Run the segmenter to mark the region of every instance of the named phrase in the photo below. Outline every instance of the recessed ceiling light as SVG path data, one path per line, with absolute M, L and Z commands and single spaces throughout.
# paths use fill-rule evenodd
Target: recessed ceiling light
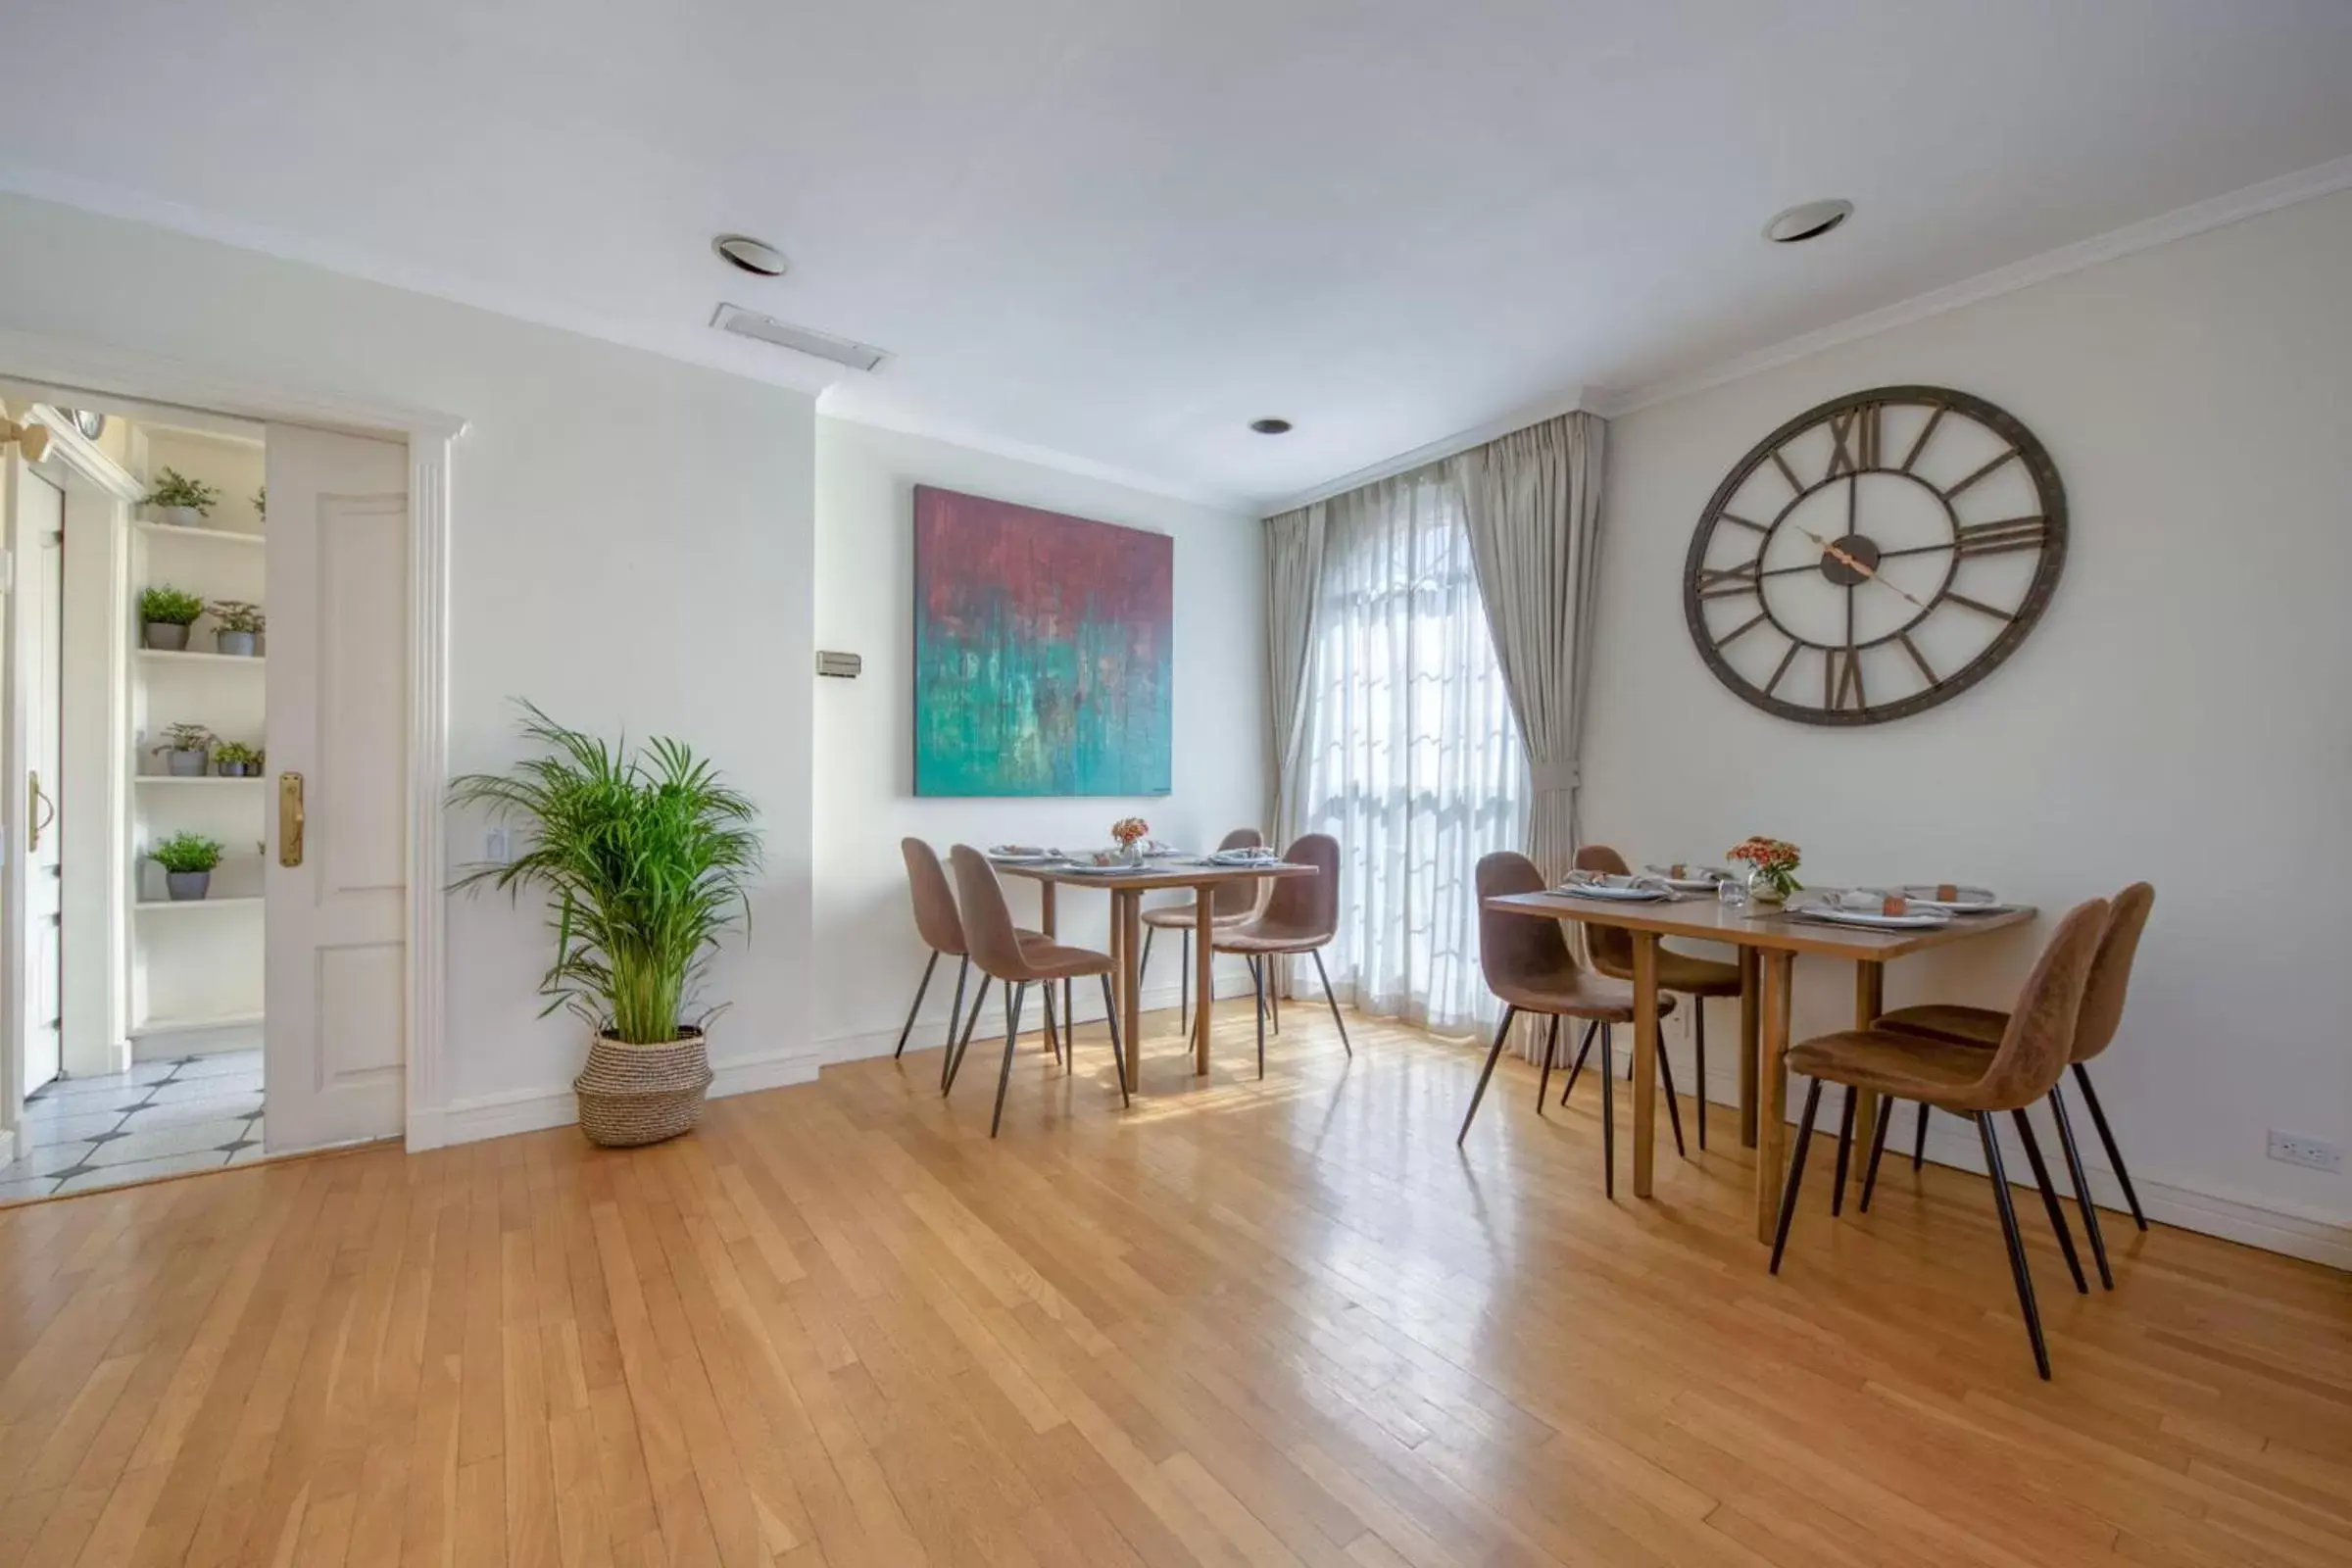
M 1763 228 L 1764 236 L 1775 243 L 1791 244 L 1814 239 L 1839 226 L 1850 217 L 1854 209 L 1852 202 L 1841 199 L 1826 199 L 1806 203 L 1787 209 L 1774 217 Z
M 722 234 L 712 241 L 713 252 L 740 270 L 760 276 L 770 277 L 784 275 L 789 262 L 782 251 L 760 240 L 740 234 Z
M 1257 433 L 1265 435 L 1277 435 L 1289 432 L 1293 427 L 1292 422 L 1287 419 L 1278 417 L 1263 417 L 1251 421 L 1249 428 Z

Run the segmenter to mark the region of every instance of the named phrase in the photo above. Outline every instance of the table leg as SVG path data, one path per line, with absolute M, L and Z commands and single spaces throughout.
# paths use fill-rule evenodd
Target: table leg
M 1856 962 L 1855 1029 L 1868 1029 L 1879 1015 L 1885 1011 L 1884 999 L 1885 964 L 1880 960 L 1864 959 Z M 1870 1148 L 1879 1116 L 1891 1109 L 1875 1091 L 1856 1091 L 1854 1124 L 1863 1149 Z M 1850 1177 L 1857 1185 L 1864 1179 L 1863 1160 L 1854 1160 Z
M 1057 913 L 1056 884 L 1041 879 L 1039 901 L 1040 930 L 1049 939 L 1055 937 Z M 1045 1004 L 1041 1009 L 1042 1033 L 1050 1033 L 1054 1025 L 1047 1021 L 1053 1014 L 1053 981 L 1046 983 Z M 1068 995 L 1065 989 L 1062 1000 L 1062 1027 L 1067 1030 Z M 1041 1042 L 1058 1054 L 1061 1046 L 1041 1036 Z
M 1755 1221 L 1758 1242 L 1769 1245 L 1775 1234 L 1783 1181 L 1788 1130 L 1786 1054 L 1789 1045 L 1793 954 L 1767 951 L 1760 956 L 1760 1042 L 1757 1102 L 1758 1141 L 1755 1170 L 1756 1206 Z
M 1120 970 L 1123 987 L 1120 999 L 1122 1030 L 1126 1055 L 1126 1071 L 1130 1093 L 1140 1092 L 1140 981 L 1139 968 L 1141 942 L 1140 895 L 1132 891 L 1120 890 L 1113 893 L 1113 914 L 1120 933 Z
M 1210 1038 L 1214 919 L 1212 888 L 1207 887 L 1195 888 L 1197 921 L 1193 944 L 1195 964 L 1194 994 L 1198 1001 L 1194 1015 L 1196 1071 L 1198 1076 L 1207 1076 L 1210 1063 Z
M 1659 1045 L 1658 992 L 1656 984 L 1658 938 L 1653 932 L 1633 931 L 1633 985 L 1635 993 L 1635 1032 L 1632 1072 L 1634 1122 L 1634 1193 L 1639 1199 L 1651 1197 L 1653 1179 L 1656 1107 L 1656 1073 Z M 1612 1094 L 1614 1085 L 1603 1085 Z
M 1760 987 L 1759 955 L 1754 948 L 1739 948 L 1739 966 L 1740 975 L 1739 1067 L 1740 1137 L 1742 1148 L 1757 1148 L 1757 1123 L 1758 1054 L 1760 1028 L 1759 996 Z

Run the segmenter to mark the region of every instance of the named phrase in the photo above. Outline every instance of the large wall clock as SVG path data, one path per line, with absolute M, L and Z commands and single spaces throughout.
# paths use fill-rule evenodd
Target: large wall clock
M 1709 669 L 1742 700 L 1781 716 L 1816 724 L 1871 724 L 1922 711 L 1977 684 L 2016 650 L 2044 611 L 2061 573 L 2067 543 L 2066 502 L 2057 470 L 2039 441 L 2017 419 L 1983 399 L 1941 387 L 1892 386 L 1865 390 L 1825 403 L 1775 429 L 1733 468 L 1704 509 L 1688 554 L 1684 594 L 1688 626 Z

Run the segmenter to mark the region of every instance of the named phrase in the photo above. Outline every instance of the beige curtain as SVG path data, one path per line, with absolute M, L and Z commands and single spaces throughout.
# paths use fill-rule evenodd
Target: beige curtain
M 1267 830 L 1277 850 L 1304 832 L 1298 795 L 1300 754 L 1306 714 L 1305 694 L 1317 608 L 1321 599 L 1326 527 L 1324 503 L 1265 518 L 1268 755 L 1273 766 L 1266 815 Z
M 1577 411 L 1507 435 L 1451 460 L 1463 506 L 1483 604 L 1527 752 L 1534 787 L 1527 851 L 1548 879 L 1568 871 L 1580 838 L 1578 796 L 1598 580 L 1599 515 L 1605 422 L 1593 416 Z

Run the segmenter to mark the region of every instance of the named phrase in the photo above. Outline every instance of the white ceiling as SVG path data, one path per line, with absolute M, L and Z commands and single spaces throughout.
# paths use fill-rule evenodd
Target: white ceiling
M 83 0 L 17 15 L 0 42 L 0 183 L 114 209 L 746 372 L 809 385 L 810 365 L 708 328 L 720 299 L 890 349 L 898 358 L 826 393 L 828 411 L 1010 448 L 1062 455 L 1198 495 L 1282 497 L 1582 385 L 1636 388 L 2213 195 L 2352 153 L 2352 4 L 2342 0 L 1980 0 L 1936 6 L 1870 0 L 414 0 L 373 6 Z M 1772 248 L 1757 233 L 1775 209 L 1825 194 L 1858 203 L 1847 228 L 1809 247 Z M 794 258 L 787 279 L 760 281 L 724 270 L 707 244 L 726 228 L 767 237 Z M 1288 438 L 1247 432 L 1261 414 L 1298 421 Z

